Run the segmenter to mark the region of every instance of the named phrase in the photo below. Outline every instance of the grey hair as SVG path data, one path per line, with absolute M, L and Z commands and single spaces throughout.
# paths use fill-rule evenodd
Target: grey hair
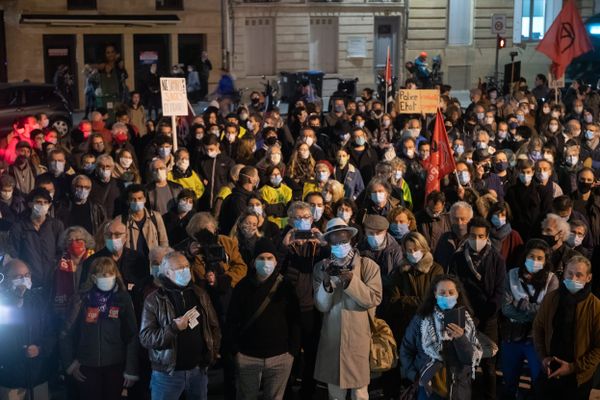
M 122 217 L 117 217 L 113 219 L 104 224 L 103 235 L 104 236 L 106 236 L 108 234 L 110 226 L 111 226 L 114 224 L 120 224 L 126 227 L 125 222 L 124 224 L 121 218 Z M 127 233 L 127 228 L 126 230 L 126 235 Z
M 72 181 L 71 184 L 72 187 L 75 187 L 76 183 L 81 180 L 86 180 L 91 183 L 92 183 L 91 179 L 86 175 L 82 174 L 75 176 Z
M 470 215 L 469 219 L 472 219 L 474 214 L 472 206 L 468 203 L 464 201 L 458 201 L 452 205 L 449 211 L 450 215 L 455 215 L 455 212 L 460 208 L 468 210 Z
M 161 262 L 164 257 L 167 254 L 174 252 L 174 249 L 168 246 L 156 246 L 149 250 L 149 254 L 148 257 L 151 263 L 155 256 L 162 254 L 161 258 L 160 256 Z
M 392 190 L 390 183 L 385 179 L 379 177 L 376 177 L 372 178 L 368 185 L 367 190 L 368 193 L 371 193 L 373 188 L 375 185 L 379 185 L 383 186 L 388 195 L 390 195 Z
M 186 231 L 189 236 L 193 238 L 201 229 L 207 229 L 211 225 L 216 229 L 218 226 L 218 222 L 211 213 L 207 212 L 199 212 L 194 215 L 190 220 L 186 228 Z
M 126 124 L 125 124 L 121 122 L 117 122 L 112 125 L 112 127 L 111 131 L 113 134 L 121 131 L 128 132 L 128 128 L 127 128 Z
M 563 219 L 557 214 L 549 213 L 546 217 L 542 222 L 542 227 L 550 222 L 554 222 L 562 235 L 562 241 L 566 241 L 570 234 L 570 226 L 568 222 Z
M 114 168 L 114 160 L 110 155 L 106 154 L 102 154 L 96 158 L 96 165 L 99 166 L 100 162 L 104 161 L 108 161 L 112 168 L 113 166 Z
M 167 276 L 166 275 L 166 274 L 169 269 L 171 260 L 177 257 L 180 257 L 185 258 L 184 254 L 178 251 L 172 251 L 167 253 L 166 253 L 163 257 L 159 266 L 159 275 Z
M 86 229 L 81 226 L 71 226 L 64 230 L 60 236 L 58 242 L 60 247 L 63 251 L 67 249 L 69 236 L 74 233 L 80 234 L 85 242 L 86 249 L 95 249 L 95 241 L 93 237 Z
M 287 211 L 287 215 L 290 221 L 293 219 L 295 214 L 297 210 L 308 210 L 310 211 L 311 209 L 309 204 L 303 201 L 295 201 L 290 204 L 290 205 Z

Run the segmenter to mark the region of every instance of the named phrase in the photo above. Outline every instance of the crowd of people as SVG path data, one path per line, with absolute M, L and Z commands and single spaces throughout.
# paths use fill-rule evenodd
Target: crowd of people
M 600 95 L 578 80 L 555 102 L 543 75 L 536 76 L 534 89 L 522 78 L 507 95 L 485 85 L 471 90 L 471 104 L 461 105 L 448 86 L 440 85 L 440 104 L 457 171 L 443 178 L 440 189 L 425 193 L 431 154 L 439 149 L 431 140 L 434 121 L 430 116 L 394 113 L 366 89 L 356 101 L 333 99 L 331 110 L 323 113 L 321 104 L 297 101 L 284 118 L 278 109 L 261 114 L 260 97 L 230 113 L 214 100 L 201 116 L 180 120 L 174 132 L 169 119 L 152 121 L 140 108 L 140 93 L 131 92 L 132 105 L 115 112 L 114 120 L 103 110 L 94 111 L 64 138 L 46 124 L 46 115 L 20 117 L 0 144 L 0 338 L 0 399 L 21 399 L 31 392 L 40 400 L 62 387 L 67 399 L 180 399 L 207 399 L 208 368 L 223 370 L 225 399 L 314 399 L 324 383 L 330 399 L 368 399 L 370 391 L 384 398 L 443 399 L 499 398 L 588 399 L 600 359 L 600 282 L 591 268 L 600 264 L 600 195 L 595 174 L 600 172 Z M 370 364 L 373 327 L 378 320 L 387 323 L 398 346 L 398 362 L 372 380 Z M 529 375 L 531 390 L 518 389 L 521 375 Z

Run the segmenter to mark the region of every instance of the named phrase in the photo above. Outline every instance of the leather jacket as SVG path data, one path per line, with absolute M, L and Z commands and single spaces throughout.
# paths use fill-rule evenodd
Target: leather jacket
M 153 282 L 159 288 L 145 299 L 142 315 L 140 335 L 140 344 L 149 350 L 149 357 L 153 370 L 170 373 L 174 371 L 176 364 L 178 329 L 173 321 L 179 316 L 175 314 L 175 309 L 168 296 L 160 277 Z M 221 336 L 218 319 L 209 297 L 205 290 L 195 284 L 191 284 L 194 292 L 200 303 L 199 307 L 201 326 L 203 330 L 202 335 L 204 339 L 206 352 L 203 356 L 203 367 L 209 366 L 216 361 L 220 346 Z

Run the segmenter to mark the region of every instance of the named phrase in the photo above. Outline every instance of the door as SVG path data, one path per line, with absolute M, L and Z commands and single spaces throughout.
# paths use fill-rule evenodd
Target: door
M 318 70 L 327 73 L 336 73 L 337 69 L 338 47 L 337 49 L 338 37 L 338 28 L 337 19 L 332 17 L 313 17 L 310 21 L 309 65 L 309 70 Z
M 169 45 L 170 39 L 168 34 L 159 34 L 155 35 L 147 34 L 136 34 L 134 37 L 135 89 L 145 94 L 144 82 L 149 74 L 151 64 L 157 64 L 157 69 L 159 76 L 169 76 L 171 67 L 170 62 L 170 47 Z
M 274 25 L 273 19 L 269 18 L 247 18 L 245 22 L 246 34 L 246 44 L 245 48 L 246 56 L 246 74 L 250 76 L 273 75 L 274 73 Z
M 67 100 L 71 105 L 78 104 L 78 96 L 77 81 L 78 71 L 76 59 L 76 35 L 43 35 L 44 59 L 44 67 L 45 83 L 59 84 L 58 90 Z
M 382 72 L 385 68 L 388 48 L 390 49 L 390 53 L 392 65 L 392 75 L 397 76 L 399 70 L 398 67 L 398 61 L 399 17 L 375 17 L 375 33 L 374 56 L 374 64 L 375 74 Z

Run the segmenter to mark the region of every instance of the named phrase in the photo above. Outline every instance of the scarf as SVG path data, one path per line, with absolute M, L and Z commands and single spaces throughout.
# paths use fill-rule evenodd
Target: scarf
M 99 314 L 102 318 L 107 318 L 110 309 L 112 304 L 112 297 L 116 290 L 117 286 L 114 287 L 116 288 L 108 292 L 101 291 L 95 287 L 88 292 L 87 297 L 85 302 L 86 306 L 98 308 Z
M 512 231 L 511 225 L 508 222 L 499 228 L 494 228 L 490 230 L 490 236 L 491 242 L 494 248 L 498 251 L 500 251 L 504 240 Z
M 576 315 L 576 308 L 579 303 L 587 299 L 591 292 L 591 283 L 586 284 L 583 289 L 573 294 L 568 291 L 562 282 L 559 287 L 559 300 L 557 309 L 554 315 L 552 323 L 553 327 L 553 333 L 550 345 L 550 353 L 563 360 L 569 362 L 573 362 L 575 357 L 574 350 L 574 345 L 576 337 L 575 332 L 577 326 Z
M 426 252 L 423 256 L 419 262 L 413 265 L 404 258 L 400 265 L 400 270 L 403 272 L 407 272 L 413 269 L 421 273 L 426 274 L 431 270 L 433 263 L 433 257 L 430 252 Z
M 443 321 L 444 315 L 442 311 L 435 305 L 432 315 L 426 317 L 421 320 L 420 328 L 421 340 L 421 346 L 425 354 L 434 362 L 444 362 L 443 357 L 443 342 L 451 339 L 443 329 L 444 325 Z M 483 353 L 479 342 L 476 336 L 476 328 L 468 312 L 466 312 L 465 329 L 464 334 L 473 347 L 473 353 L 471 366 L 473 380 L 475 377 L 475 371 L 480 362 Z
M 75 282 L 77 271 L 77 266 L 73 261 L 67 251 L 65 252 L 60 259 L 55 275 L 54 293 L 53 304 L 55 311 L 62 314 L 62 313 L 66 312 L 68 303 L 77 290 Z M 93 250 L 88 250 L 84 255 L 81 261 L 82 262 L 93 253 Z
M 475 253 L 471 254 L 471 249 L 467 241 L 464 245 L 464 253 L 467 264 L 469 268 L 479 282 L 482 278 L 481 274 L 478 271 L 479 265 L 484 258 L 487 254 L 490 248 L 490 244 L 488 239 L 488 242 L 484 248 L 479 254 Z
M 508 271 L 509 284 L 511 293 L 514 299 L 518 301 L 525 298 L 531 303 L 541 304 L 544 297 L 546 295 L 548 286 L 554 274 L 550 271 L 547 275 L 546 281 L 544 286 L 538 290 L 531 284 L 526 283 L 521 278 L 519 272 L 520 268 L 514 268 Z M 541 271 L 537 273 L 544 273 Z M 535 296 L 537 291 L 537 297 Z
M 173 179 L 179 179 L 188 178 L 192 176 L 192 171 L 191 167 L 188 167 L 186 171 L 181 171 L 176 165 L 172 170 Z

